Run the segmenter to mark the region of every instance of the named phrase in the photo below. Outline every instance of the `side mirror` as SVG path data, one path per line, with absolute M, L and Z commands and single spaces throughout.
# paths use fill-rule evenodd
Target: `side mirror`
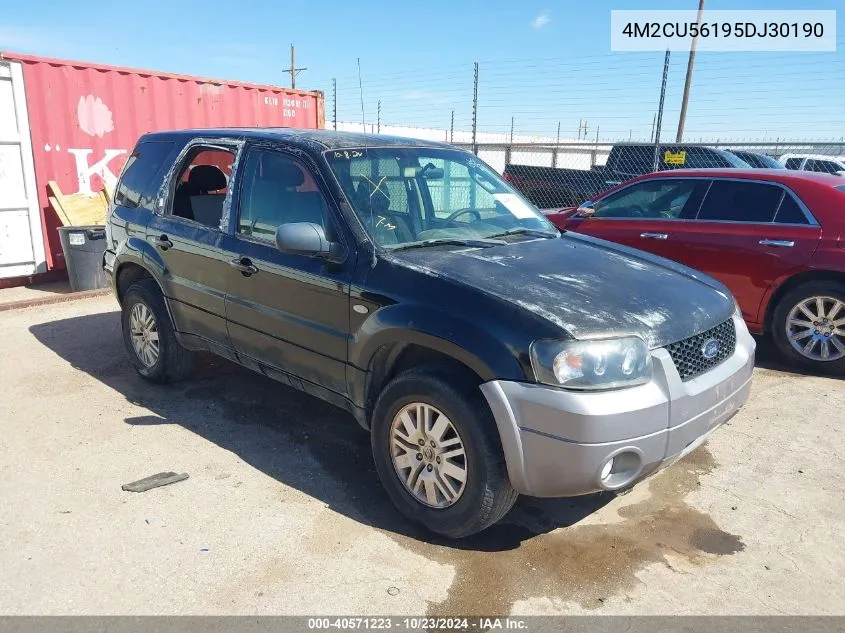
M 342 245 L 338 242 L 332 242 L 327 239 L 323 228 L 320 224 L 305 222 L 282 224 L 276 230 L 275 238 L 277 247 L 281 252 L 319 258 L 335 263 L 339 263 L 345 260 L 345 254 Z
M 576 215 L 578 216 L 587 218 L 593 216 L 595 213 L 594 203 L 590 201 L 586 201 L 579 205 L 576 211 Z

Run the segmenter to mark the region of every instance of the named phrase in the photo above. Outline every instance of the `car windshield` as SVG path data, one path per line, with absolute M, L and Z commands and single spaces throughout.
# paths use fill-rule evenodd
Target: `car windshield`
M 355 148 L 326 151 L 325 156 L 353 209 L 374 241 L 384 248 L 406 248 L 436 244 L 481 246 L 499 244 L 508 239 L 547 237 L 557 237 L 560 233 L 541 213 L 474 155 L 457 149 L 399 146 L 386 148 Z

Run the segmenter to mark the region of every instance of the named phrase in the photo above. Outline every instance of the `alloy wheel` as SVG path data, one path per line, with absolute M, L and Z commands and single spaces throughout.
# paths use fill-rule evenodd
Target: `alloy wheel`
M 845 357 L 845 302 L 833 297 L 817 296 L 805 299 L 796 304 L 788 314 L 785 327 L 787 338 L 794 349 L 805 358 L 814 361 L 826 362 L 839 360 Z
M 159 357 L 159 338 L 154 315 L 150 309 L 143 303 L 136 303 L 131 308 L 129 325 L 131 341 L 137 358 L 148 368 L 155 365 Z
M 445 508 L 451 506 L 459 500 L 464 491 L 468 474 L 467 457 L 462 440 L 451 420 L 440 410 L 426 403 L 415 402 L 405 406 L 395 415 L 390 428 L 391 459 L 396 473 L 408 492 L 424 505 L 435 508 Z

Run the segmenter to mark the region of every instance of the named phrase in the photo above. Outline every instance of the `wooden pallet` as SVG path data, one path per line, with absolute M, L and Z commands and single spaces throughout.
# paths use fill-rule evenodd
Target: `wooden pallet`
M 49 181 L 47 185 L 48 191 L 48 200 L 50 205 L 54 210 L 64 226 L 74 226 L 101 225 L 105 224 L 106 215 L 111 199 L 109 192 L 105 189 L 93 195 L 80 194 L 64 195 L 55 181 Z

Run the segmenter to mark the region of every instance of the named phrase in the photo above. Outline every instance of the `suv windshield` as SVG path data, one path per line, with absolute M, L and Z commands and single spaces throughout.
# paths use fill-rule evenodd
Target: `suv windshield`
M 325 156 L 353 209 L 374 241 L 385 248 L 407 247 L 415 245 L 468 243 L 472 245 L 495 244 L 510 235 L 544 236 L 555 237 L 560 233 L 540 212 L 506 184 L 500 177 L 475 156 L 460 150 L 402 146 L 385 148 L 356 148 L 327 151 Z

